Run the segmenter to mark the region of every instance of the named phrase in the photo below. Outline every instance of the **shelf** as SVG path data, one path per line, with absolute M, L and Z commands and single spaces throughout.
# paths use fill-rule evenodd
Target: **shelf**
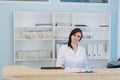
M 26 27 L 40 26 L 44 26 L 47 25 L 45 26 L 52 25 L 53 24 L 52 17 L 52 13 L 39 12 L 35 11 L 37 12 L 22 11 L 16 11 L 14 14 L 14 26 L 19 27 L 19 26 Z
M 26 28 L 22 28 L 18 27 L 20 28 L 15 28 L 15 38 L 18 39 L 53 39 L 53 32 L 51 27 L 36 27 L 38 28 L 34 27 Z
M 37 62 L 42 61 L 52 61 L 54 59 L 45 59 L 33 60 L 16 60 L 18 59 L 14 60 L 18 62 L 24 61 L 27 62 L 31 61 L 29 62 L 39 61 Z
M 82 30 L 83 34 L 83 39 L 80 41 L 78 45 L 80 45 L 84 47 L 85 48 L 88 59 L 89 60 L 94 60 L 103 61 L 99 64 L 103 65 L 102 63 L 106 62 L 109 60 L 110 56 L 110 33 L 111 27 L 110 22 L 110 13 L 92 13 L 72 12 L 51 12 L 23 11 L 15 11 L 14 14 L 14 64 L 17 65 L 26 65 L 35 67 L 48 66 L 55 66 L 57 57 L 58 51 L 61 45 L 67 45 L 68 38 L 70 33 L 72 29 L 76 28 L 80 28 Z M 47 54 L 48 53 L 43 53 L 42 56 L 38 56 L 40 50 L 41 51 L 43 50 L 47 51 L 47 50 L 51 51 Z M 93 63 L 95 64 L 99 63 L 97 62 Z M 95 52 L 97 54 L 94 56 Z M 49 57 L 45 57 L 45 55 L 47 56 Z
M 55 25 L 56 27 L 61 26 L 72 26 L 72 14 L 70 13 L 56 13 L 55 16 Z
M 36 41 L 53 41 L 53 39 L 15 39 L 15 41 L 29 41 L 27 40 Z

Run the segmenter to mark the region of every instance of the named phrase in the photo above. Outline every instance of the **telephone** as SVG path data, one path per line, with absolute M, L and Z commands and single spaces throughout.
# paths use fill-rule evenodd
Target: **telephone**
M 119 57 L 118 61 L 112 61 L 107 64 L 107 68 L 120 68 L 120 59 Z

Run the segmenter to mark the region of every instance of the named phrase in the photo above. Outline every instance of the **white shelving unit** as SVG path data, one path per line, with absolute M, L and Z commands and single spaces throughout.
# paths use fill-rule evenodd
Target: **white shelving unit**
M 45 2 L 49 2 L 51 0 L 0 0 L 1 1 L 34 1 Z
M 14 14 L 14 64 L 17 65 L 26 65 L 32 67 L 39 68 L 43 66 L 55 66 L 57 56 L 57 52 L 58 52 L 60 46 L 64 44 L 67 44 L 69 34 L 72 29 L 77 27 L 78 28 L 82 29 L 83 33 L 83 38 L 81 42 L 79 44 L 85 47 L 87 56 L 91 67 L 102 67 L 106 67 L 106 63 L 109 61 L 110 55 L 109 48 L 110 50 L 110 13 L 91 13 L 71 12 L 44 12 L 26 11 L 15 11 Z M 98 65 L 99 62 L 99 66 Z

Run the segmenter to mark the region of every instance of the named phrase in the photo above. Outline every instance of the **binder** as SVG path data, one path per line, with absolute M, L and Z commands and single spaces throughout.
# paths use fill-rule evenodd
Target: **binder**
M 104 58 L 105 48 L 103 44 L 98 44 L 98 58 Z
M 59 52 L 59 50 L 61 46 L 62 45 L 58 44 L 56 46 L 56 58 L 58 54 Z
M 93 44 L 93 55 L 94 59 L 98 59 L 98 54 L 97 56 L 98 51 L 97 48 L 97 44 Z
M 88 59 L 93 59 L 93 48 L 92 44 L 88 44 L 88 54 L 87 55 Z

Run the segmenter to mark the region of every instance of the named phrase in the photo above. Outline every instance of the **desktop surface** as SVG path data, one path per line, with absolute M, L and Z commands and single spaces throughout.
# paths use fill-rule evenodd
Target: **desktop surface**
M 37 69 L 29 68 L 25 66 L 5 66 L 2 70 L 2 77 L 3 79 L 12 80 L 22 80 L 20 79 L 25 80 L 41 80 L 39 79 L 44 80 L 73 80 L 73 78 L 77 80 L 81 80 L 79 79 L 86 80 L 109 80 L 107 79 L 112 80 L 120 80 L 120 68 L 109 69 L 105 68 L 101 69 L 94 69 L 98 72 L 94 73 L 84 73 L 68 72 L 64 72 L 64 70 L 62 69 Z

